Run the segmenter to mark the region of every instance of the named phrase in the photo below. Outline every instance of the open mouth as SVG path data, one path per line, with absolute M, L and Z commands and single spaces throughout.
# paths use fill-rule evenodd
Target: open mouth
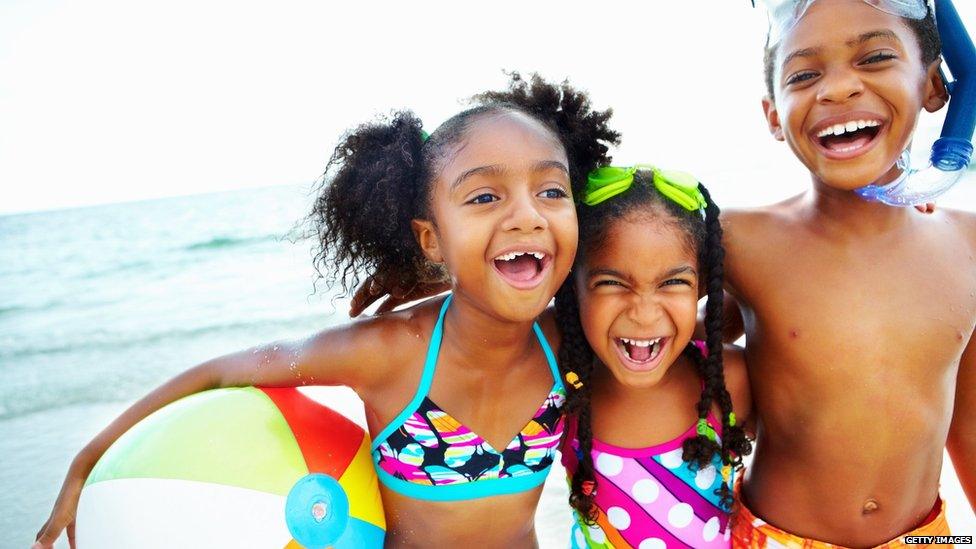
M 519 289 L 531 289 L 539 284 L 551 266 L 552 258 L 547 253 L 536 251 L 513 251 L 496 257 L 492 261 L 494 268 L 506 282 Z
M 825 126 L 814 133 L 813 139 L 825 153 L 828 157 L 842 159 L 850 158 L 865 152 L 874 142 L 884 128 L 884 122 L 879 119 L 868 118 L 848 121 Z
M 661 337 L 649 339 L 614 338 L 617 350 L 624 364 L 628 369 L 640 371 L 648 371 L 657 366 L 660 357 L 670 338 Z

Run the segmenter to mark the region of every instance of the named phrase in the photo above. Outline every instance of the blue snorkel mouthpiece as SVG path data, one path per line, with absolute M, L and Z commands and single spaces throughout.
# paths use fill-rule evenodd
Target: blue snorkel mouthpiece
M 934 11 L 942 45 L 942 55 L 954 80 L 950 83 L 943 72 L 943 76 L 950 98 L 941 136 L 932 146 L 929 165 L 920 169 L 912 168 L 908 151 L 903 152 L 896 165 L 902 172 L 897 179 L 884 185 L 870 185 L 854 190 L 862 198 L 894 206 L 908 206 L 930 202 L 947 191 L 961 179 L 970 163 L 973 152 L 972 138 L 976 124 L 976 48 L 951 0 L 934 0 Z M 769 45 L 773 45 L 800 19 L 815 0 L 765 0 L 770 19 Z M 877 9 L 902 17 L 921 20 L 928 12 L 926 0 L 862 0 Z
M 971 161 L 973 150 L 972 138 L 976 124 L 976 48 L 951 0 L 935 0 L 935 16 L 943 47 L 943 57 L 955 81 L 951 82 L 946 81 L 946 87 L 950 95 L 948 110 L 940 138 L 933 144 L 929 165 L 922 169 L 911 169 L 908 151 L 903 154 L 897 163 L 902 172 L 895 181 L 884 185 L 871 185 L 854 190 L 858 195 L 868 200 L 872 200 L 895 206 L 907 206 L 929 202 L 946 192 L 961 179 Z

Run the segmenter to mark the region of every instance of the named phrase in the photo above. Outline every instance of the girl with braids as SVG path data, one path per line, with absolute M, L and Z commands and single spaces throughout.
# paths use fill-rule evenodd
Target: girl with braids
M 303 341 L 277 343 L 208 361 L 174 378 L 134 405 L 86 447 L 74 461 L 48 524 L 42 529 L 37 547 L 48 547 L 73 519 L 82 485 L 95 462 L 115 439 L 145 416 L 180 397 L 211 388 L 246 385 L 295 386 L 308 383 L 349 385 L 363 398 L 386 515 L 388 546 L 458 546 L 476 541 L 491 548 L 535 546 L 534 511 L 562 434 L 561 408 L 566 396 L 547 338 L 557 337 L 552 319 L 536 322 L 567 276 L 576 252 L 578 231 L 573 196 L 588 172 L 602 161 L 617 135 L 606 127 L 611 112 L 593 112 L 586 96 L 567 85 L 552 86 L 535 77 L 527 82 L 515 75 L 508 91 L 479 95 L 477 106 L 456 115 L 427 135 L 414 114 L 400 111 L 387 121 L 364 124 L 343 137 L 330 160 L 325 185 L 309 218 L 322 245 L 315 264 L 330 283 L 340 282 L 344 290 L 358 283 L 358 272 L 409 286 L 449 279 L 453 294 L 414 307 L 321 332 Z
M 723 249 L 718 207 L 710 200 L 707 190 L 687 174 L 642 167 L 628 168 L 605 167 L 592 172 L 578 209 L 580 244 L 573 273 L 556 295 L 557 322 L 562 338 L 558 361 L 568 383 L 567 412 L 570 416 L 562 459 L 570 475 L 570 501 L 576 520 L 572 533 L 574 547 L 654 548 L 675 547 L 728 547 L 732 474 L 752 448 L 742 427 L 749 413 L 748 382 L 741 350 L 722 344 Z M 706 293 L 706 341 L 693 341 L 698 298 Z

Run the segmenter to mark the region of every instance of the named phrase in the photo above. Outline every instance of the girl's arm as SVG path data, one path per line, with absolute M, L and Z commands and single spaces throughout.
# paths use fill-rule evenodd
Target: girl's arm
M 744 335 L 744 323 L 739 303 L 733 294 L 726 290 L 723 299 L 723 342 L 728 343 L 733 343 Z M 699 308 L 696 327 L 693 338 L 703 340 L 707 337 L 704 325 L 705 308 L 703 303 Z
M 314 384 L 325 385 L 346 384 L 361 394 L 388 378 L 389 352 L 405 324 L 413 324 L 403 319 L 384 317 L 325 331 L 304 340 L 275 343 L 215 358 L 183 372 L 154 390 L 127 409 L 82 449 L 72 462 L 50 517 L 38 533 L 34 548 L 49 549 L 66 527 L 70 546 L 74 549 L 74 521 L 81 490 L 91 470 L 111 444 L 138 422 L 168 404 L 201 391 L 223 387 L 255 385 L 284 387 Z
M 748 373 L 742 348 L 734 345 L 726 344 L 723 351 L 723 365 L 726 387 L 732 399 L 734 413 L 736 414 L 737 424 L 742 425 L 749 437 L 755 437 L 755 423 L 752 412 L 752 404 Z
M 976 420 L 976 349 L 976 332 L 972 335 L 960 361 L 957 377 L 953 415 L 946 445 L 958 478 L 969 501 L 971 508 L 976 512 Z

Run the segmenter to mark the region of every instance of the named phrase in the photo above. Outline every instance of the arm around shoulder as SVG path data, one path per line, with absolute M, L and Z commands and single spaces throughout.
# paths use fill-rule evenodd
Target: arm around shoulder
M 743 425 L 746 431 L 751 437 L 754 433 L 754 423 L 753 419 L 751 393 L 748 375 L 743 349 L 734 345 L 726 344 L 723 350 L 723 364 L 726 387 L 732 399 L 733 407 L 738 424 Z

